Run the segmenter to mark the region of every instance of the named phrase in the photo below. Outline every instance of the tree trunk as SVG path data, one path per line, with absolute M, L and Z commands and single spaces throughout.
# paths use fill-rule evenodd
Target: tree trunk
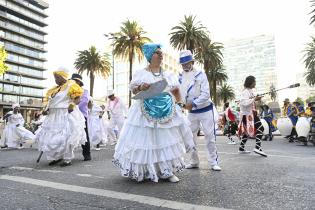
M 133 59 L 133 52 L 132 50 L 132 55 L 129 55 L 129 83 L 131 82 L 132 78 L 132 73 Z M 132 94 L 130 90 L 129 92 L 129 96 L 128 107 L 132 106 L 131 105 L 131 98 Z
M 91 73 L 90 76 L 90 96 L 93 97 L 93 93 L 94 83 L 94 78 L 95 78 L 93 73 Z

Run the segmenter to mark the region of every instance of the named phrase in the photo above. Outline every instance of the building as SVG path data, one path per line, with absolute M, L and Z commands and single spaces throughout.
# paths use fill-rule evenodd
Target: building
M 125 104 L 128 104 L 129 90 L 129 63 L 121 60 L 115 59 L 114 60 L 113 64 L 114 70 L 113 69 L 114 75 L 114 84 L 113 81 L 113 75 L 110 76 L 107 80 L 107 88 L 108 90 L 113 89 L 115 90 L 115 94 L 123 100 Z M 162 69 L 166 70 L 167 71 L 171 71 L 177 75 L 181 68 L 178 62 L 178 61 L 173 54 L 167 51 L 165 51 L 164 53 L 163 51 L 163 56 Z M 139 69 L 144 68 L 147 64 L 148 63 L 144 60 L 143 59 L 140 63 L 136 61 L 133 65 L 133 72 L 134 72 Z
M 228 83 L 234 90 L 237 99 L 239 98 L 240 94 L 243 89 L 243 85 L 246 77 L 252 75 L 256 77 L 256 91 L 259 95 L 259 93 L 269 92 L 272 84 L 277 88 L 276 58 L 275 39 L 273 35 L 261 35 L 252 37 L 240 39 L 234 39 L 224 43 L 223 57 L 224 55 L 223 63 L 225 67 L 227 74 L 229 78 Z M 270 101 L 269 95 L 264 97 L 264 102 Z
M 45 37 L 47 34 L 44 29 L 47 25 L 44 19 L 48 17 L 44 10 L 48 8 L 48 5 L 46 2 L 39 0 L 0 0 L 0 44 L 4 45 L 8 55 L 7 61 L 6 62 L 9 67 L 9 71 L 2 76 L 0 76 L 0 116 L 7 112 L 13 103 L 20 103 L 22 112 L 25 118 L 29 118 L 33 110 L 38 110 L 42 107 L 42 103 L 44 86 L 44 79 L 43 73 L 45 70 L 44 63 L 46 62 L 45 53 L 46 55 L 45 44 L 46 44 Z

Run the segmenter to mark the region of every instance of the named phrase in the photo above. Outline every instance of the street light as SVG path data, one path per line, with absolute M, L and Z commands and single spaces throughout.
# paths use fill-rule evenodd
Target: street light
M 112 86 L 113 90 L 115 89 L 114 76 L 115 72 L 114 71 L 114 47 L 112 44 L 112 70 L 113 68 L 112 75 Z M 117 37 L 115 37 L 113 33 L 108 33 L 110 34 L 104 34 L 105 37 L 109 39 L 115 39 L 116 41 Z

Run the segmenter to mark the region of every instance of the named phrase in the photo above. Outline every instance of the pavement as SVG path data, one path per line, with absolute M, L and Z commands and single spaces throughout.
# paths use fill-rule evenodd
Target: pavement
M 39 164 L 35 163 L 39 153 L 35 148 L 28 148 L 20 150 L 0 150 L 0 209 L 113 209 L 217 209 L 262 210 L 315 209 L 315 146 L 302 146 L 297 143 L 290 143 L 280 136 L 276 136 L 274 141 L 263 141 L 262 145 L 264 150 L 269 156 L 265 158 L 253 153 L 246 155 L 237 154 L 238 145 L 228 145 L 224 136 L 217 136 L 217 143 L 220 166 L 224 169 L 220 172 L 211 171 L 207 163 L 204 138 L 199 136 L 198 147 L 201 163 L 199 169 L 187 169 L 177 174 L 180 179 L 180 183 L 172 183 L 162 180 L 157 183 L 146 181 L 140 183 L 120 176 L 119 170 L 112 165 L 111 161 L 114 151 L 114 146 L 103 147 L 100 151 L 92 151 L 92 161 L 84 162 L 80 150 L 76 151 L 76 157 L 73 161 L 73 165 L 68 167 L 50 166 L 44 156 Z M 247 144 L 247 149 L 252 151 L 255 142 L 250 139 Z

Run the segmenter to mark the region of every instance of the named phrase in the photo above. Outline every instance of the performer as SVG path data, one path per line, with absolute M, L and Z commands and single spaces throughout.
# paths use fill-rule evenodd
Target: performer
M 100 145 L 101 141 L 106 143 L 107 137 L 107 132 L 105 129 L 103 119 L 104 110 L 105 109 L 101 108 L 105 106 L 100 106 L 94 103 L 93 104 L 93 99 L 91 96 L 88 105 L 89 110 L 88 121 L 88 130 L 90 142 L 91 144 L 97 151 L 100 150 Z
M 300 103 L 299 101 L 295 101 L 294 103 L 293 101 L 293 105 L 297 111 L 296 115 L 299 117 L 303 117 L 306 116 L 304 106 L 304 104 L 300 104 Z
M 200 126 L 202 126 L 202 130 L 205 135 L 206 145 L 208 153 L 208 159 L 210 167 L 213 170 L 218 171 L 222 170 L 218 164 L 218 160 L 217 149 L 215 143 L 216 139 L 215 134 L 215 124 L 218 119 L 218 115 L 214 105 L 210 98 L 209 83 L 205 73 L 201 71 L 194 68 L 194 62 L 192 53 L 188 50 L 180 51 L 180 64 L 182 65 L 183 71 L 179 78 L 181 95 L 184 102 L 185 103 L 184 108 L 189 111 L 188 118 L 191 124 L 190 127 L 193 133 L 195 145 L 197 141 L 197 133 Z M 189 169 L 194 168 L 199 168 L 199 159 L 197 150 L 193 150 L 191 154 L 190 163 L 185 167 Z
M 16 103 L 12 105 L 12 111 L 10 111 L 4 116 L 4 120 L 7 120 L 7 123 L 4 129 L 3 139 L 2 142 L 4 142 L 4 147 L 5 145 L 9 148 L 14 148 L 21 149 L 23 148 L 22 143 L 27 143 L 31 144 L 33 142 L 35 137 L 33 133 L 25 128 L 24 129 L 24 124 L 25 122 L 23 117 L 20 112 L 20 104 Z
M 121 99 L 115 95 L 113 90 L 109 90 L 107 96 L 108 94 L 108 99 L 107 108 L 109 112 L 110 117 L 109 128 L 108 128 L 111 145 L 115 145 L 117 142 L 116 138 L 119 138 L 119 135 L 124 123 L 128 111 L 125 105 Z M 117 128 L 117 132 L 116 134 L 114 130 Z
M 276 129 L 273 123 L 274 117 L 274 115 L 272 111 L 269 107 L 268 105 L 263 105 L 262 108 L 261 116 L 267 123 L 269 127 L 269 134 L 267 138 L 265 139 L 271 141 L 273 140 L 273 136 L 272 132 L 276 131 Z
M 297 138 L 296 126 L 297 120 L 298 122 L 298 117 L 297 115 L 298 111 L 296 107 L 291 104 L 288 98 L 287 98 L 284 100 L 283 115 L 288 117 L 291 121 L 293 125 L 293 127 L 290 135 L 285 138 L 288 138 L 290 143 L 295 141 L 293 140 Z
M 57 85 L 49 90 L 47 92 L 44 102 L 47 103 L 44 113 L 47 115 L 38 134 L 37 132 L 36 138 L 38 142 L 39 150 L 46 153 L 47 159 L 51 161 L 48 165 L 54 165 L 63 160 L 60 166 L 67 166 L 71 165 L 71 161 L 74 157 L 74 149 L 81 144 L 84 144 L 86 141 L 84 117 L 76 105 L 80 102 L 80 98 L 83 94 L 83 89 L 72 80 L 68 80 L 68 72 L 65 68 L 60 68 L 54 72 L 55 81 Z
M 231 108 L 229 106 L 229 102 L 226 102 L 224 105 L 224 109 L 225 109 L 223 118 L 224 118 L 225 125 L 224 126 L 224 135 L 228 135 L 227 136 L 229 140 L 228 144 L 232 144 L 234 145 L 237 143 L 233 140 L 232 135 L 235 135 L 238 127 L 237 123 L 237 119 Z
M 262 156 L 267 157 L 267 154 L 262 151 L 261 145 L 261 141 L 263 134 L 264 129 L 262 124 L 257 114 L 256 106 L 255 101 L 261 101 L 261 96 L 255 96 L 253 90 L 256 85 L 256 80 L 254 76 L 248 76 L 245 80 L 244 89 L 241 95 L 240 106 L 240 118 L 241 116 L 239 127 L 238 134 L 241 138 L 241 143 L 239 149 L 239 153 L 242 154 L 250 153 L 250 151 L 245 150 L 245 145 L 249 136 L 256 139 L 256 144 L 254 152 Z
M 180 171 L 185 167 L 183 157 L 185 151 L 185 145 L 187 150 L 194 148 L 191 131 L 182 114 L 180 107 L 175 105 L 175 101 L 180 101 L 180 98 L 177 79 L 171 72 L 162 70 L 161 65 L 163 57 L 160 44 L 144 44 L 143 49 L 144 55 L 150 64 L 144 69 L 137 71 L 133 76 L 130 86 L 130 90 L 135 94 L 148 89 L 152 83 L 165 79 L 168 85 L 165 90 L 156 96 L 145 99 L 138 99 L 131 106 L 125 123 L 122 129 L 115 151 L 113 163 L 120 168 L 122 176 L 131 178 L 141 182 L 146 178 L 158 183 L 159 178 L 163 179 L 167 179 L 171 182 L 178 182 L 179 180 L 174 174 L 175 171 Z
M 83 95 L 81 97 L 80 102 L 78 106 L 85 119 L 85 129 L 86 137 L 87 141 L 83 144 L 81 145 L 82 149 L 82 154 L 84 158 L 84 161 L 91 161 L 90 142 L 88 130 L 88 125 L 87 121 L 88 115 L 88 105 L 90 94 L 89 96 L 89 91 L 85 89 L 83 89 L 84 91 Z M 71 75 L 73 76 L 70 78 L 75 81 L 77 85 L 78 85 L 82 88 L 84 84 L 82 80 L 82 76 L 78 74 L 75 73 Z

